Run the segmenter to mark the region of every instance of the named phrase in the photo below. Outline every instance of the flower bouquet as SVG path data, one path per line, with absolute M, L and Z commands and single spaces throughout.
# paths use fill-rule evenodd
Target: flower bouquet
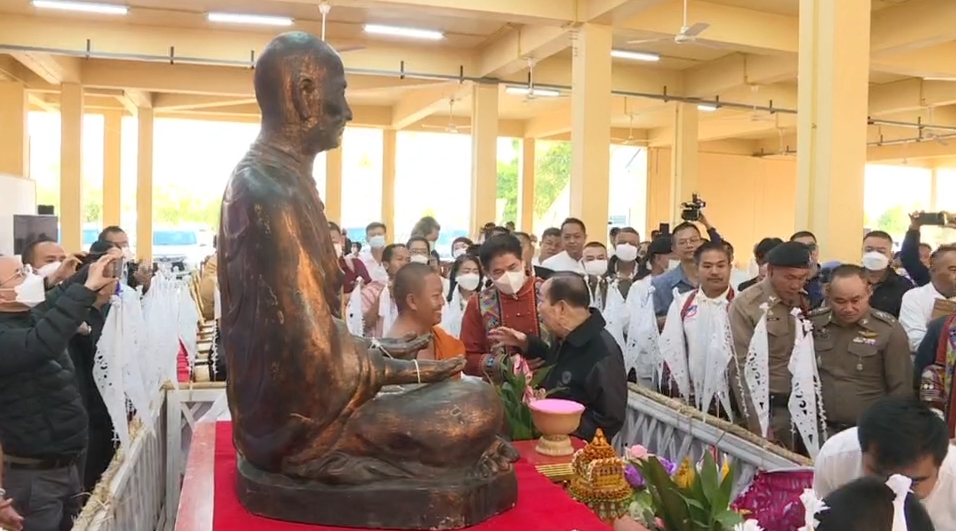
M 752 521 L 745 522 L 743 515 L 732 510 L 730 506 L 735 475 L 729 465 L 719 466 L 711 453 L 706 451 L 701 463 L 695 467 L 688 458 L 679 466 L 669 460 L 649 454 L 642 446 L 630 448 L 626 457 L 629 463 L 624 475 L 635 489 L 635 499 L 631 506 L 631 517 L 653 531 L 759 531 L 759 527 Z
M 541 393 L 537 397 L 534 390 L 538 388 L 548 372 L 545 367 L 533 374 L 526 362 L 520 355 L 505 357 L 502 361 L 502 382 L 495 386 L 504 408 L 506 428 L 504 435 L 512 441 L 519 441 L 536 439 L 540 436 L 532 420 L 531 411 L 528 404 L 537 398 L 542 398 L 551 393 Z

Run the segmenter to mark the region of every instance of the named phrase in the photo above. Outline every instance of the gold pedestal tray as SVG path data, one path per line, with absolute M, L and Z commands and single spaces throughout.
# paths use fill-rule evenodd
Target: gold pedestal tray
M 554 457 L 568 456 L 572 455 L 575 451 L 571 443 L 571 438 L 567 435 L 542 435 L 538 440 L 535 451 L 543 455 Z

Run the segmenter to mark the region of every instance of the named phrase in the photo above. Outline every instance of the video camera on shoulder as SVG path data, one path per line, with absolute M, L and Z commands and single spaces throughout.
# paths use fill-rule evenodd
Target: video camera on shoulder
M 706 202 L 701 199 L 697 193 L 693 193 L 691 201 L 682 203 L 681 205 L 682 209 L 681 216 L 682 220 L 690 222 L 696 222 L 700 220 L 701 212 L 704 207 L 706 207 Z

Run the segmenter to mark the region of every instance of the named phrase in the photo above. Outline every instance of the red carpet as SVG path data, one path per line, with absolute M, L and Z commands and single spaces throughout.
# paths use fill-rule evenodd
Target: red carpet
M 181 340 L 179 343 L 179 351 L 177 357 L 177 374 L 179 382 L 190 382 L 190 372 L 187 352 Z
M 562 488 L 552 483 L 523 460 L 515 465 L 519 488 L 519 499 L 516 507 L 510 511 L 469 529 L 473 531 L 535 531 L 544 530 L 567 531 L 607 531 L 612 528 L 601 521 L 585 506 L 570 499 Z M 349 528 L 318 526 L 281 522 L 251 515 L 241 506 L 235 493 L 236 459 L 229 422 L 219 422 L 216 426 L 215 467 L 215 505 L 213 519 L 213 531 L 251 531 L 267 529 L 271 531 L 357 531 Z

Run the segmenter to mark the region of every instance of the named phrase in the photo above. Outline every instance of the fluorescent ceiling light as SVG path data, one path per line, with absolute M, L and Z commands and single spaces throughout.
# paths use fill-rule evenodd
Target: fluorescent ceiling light
M 126 15 L 129 7 L 122 5 L 92 3 L 68 1 L 50 0 L 33 0 L 32 5 L 37 8 L 52 9 L 101 14 L 118 15 Z
M 390 36 L 431 40 L 440 40 L 444 38 L 443 33 L 438 31 L 390 26 L 371 24 L 365 24 L 364 29 L 365 33 Z
M 697 110 L 704 112 L 714 112 L 718 110 L 718 106 L 717 105 L 709 104 L 701 104 L 697 105 Z
M 611 50 L 611 56 L 615 58 L 652 62 L 656 62 L 660 60 L 660 56 L 652 53 L 639 52 L 624 50 Z
M 286 17 L 224 13 L 208 13 L 207 17 L 210 22 L 215 22 L 239 24 L 261 25 L 282 26 L 291 26 L 294 22 L 292 18 Z
M 545 89 L 537 88 L 531 89 L 527 87 L 514 86 L 510 86 L 505 89 L 506 94 L 521 95 L 539 97 L 557 97 L 561 95 L 559 91 L 551 89 Z

